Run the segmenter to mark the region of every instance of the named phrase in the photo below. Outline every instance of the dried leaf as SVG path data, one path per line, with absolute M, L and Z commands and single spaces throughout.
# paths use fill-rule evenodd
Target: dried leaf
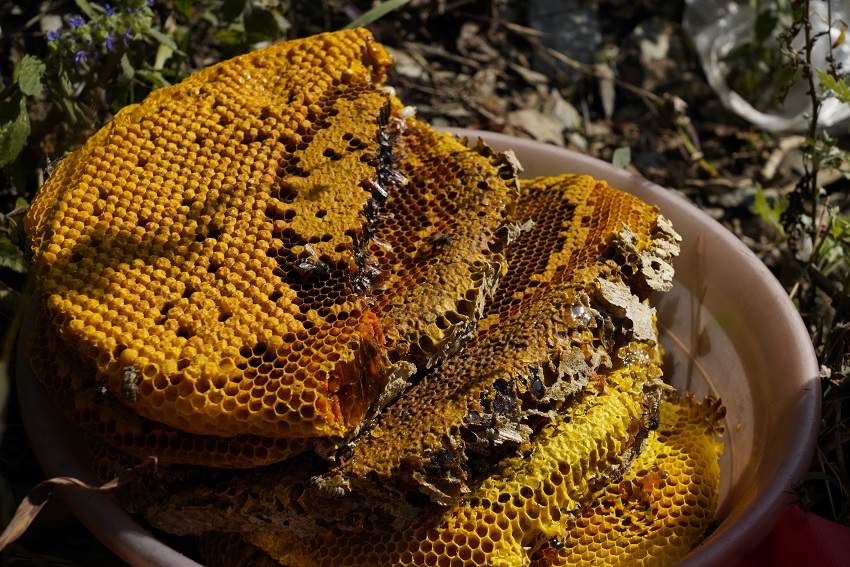
M 614 150 L 612 158 L 612 164 L 616 167 L 624 169 L 628 167 L 631 162 L 631 151 L 630 147 L 619 147 Z
M 537 140 L 553 143 L 559 145 L 563 145 L 562 125 L 551 116 L 546 115 L 537 110 L 531 109 L 523 109 L 508 113 L 507 123 L 524 131 Z
M 0 535 L 0 552 L 23 535 L 45 505 L 56 487 L 69 487 L 92 491 L 108 491 L 123 486 L 137 478 L 141 470 L 151 465 L 156 466 L 156 460 L 153 456 L 137 466 L 129 469 L 123 474 L 99 486 L 91 485 L 72 477 L 65 476 L 48 479 L 36 485 L 18 507 L 13 516 Z
M 564 129 L 575 131 L 580 129 L 582 124 L 582 119 L 576 108 L 562 97 L 559 91 L 553 89 L 545 105 L 544 112 L 552 117 L 559 122 Z

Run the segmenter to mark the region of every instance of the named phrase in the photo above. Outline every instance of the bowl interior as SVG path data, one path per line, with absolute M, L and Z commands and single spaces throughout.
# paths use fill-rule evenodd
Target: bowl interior
M 662 188 L 613 165 L 557 147 L 497 134 L 458 129 L 454 133 L 472 138 L 481 137 L 497 150 L 513 149 L 524 168 L 522 178 L 568 172 L 589 174 L 658 206 L 683 238 L 681 254 L 674 264 L 676 271 L 674 289 L 653 298 L 661 325 L 666 377 L 679 389 L 691 392 L 700 398 L 710 394 L 721 399 L 726 408 L 725 452 L 721 461 L 721 493 L 718 511 L 719 527 L 683 564 L 708 566 L 739 556 L 756 545 L 773 525 L 778 508 L 787 501 L 787 490 L 800 478 L 810 460 L 819 412 L 820 396 L 816 358 L 807 333 L 792 303 L 770 272 L 735 236 L 673 191 Z

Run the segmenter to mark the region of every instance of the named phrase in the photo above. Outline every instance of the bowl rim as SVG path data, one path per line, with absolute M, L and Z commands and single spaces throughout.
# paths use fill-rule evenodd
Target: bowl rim
M 462 128 L 441 129 L 472 140 L 479 137 L 508 147 L 520 145 L 553 158 L 570 160 L 574 168 L 606 172 L 599 177 L 628 192 L 630 187 L 639 186 L 653 195 L 653 202 L 663 211 L 667 208 L 681 208 L 732 249 L 743 255 L 764 283 L 786 322 L 800 352 L 800 373 L 810 390 L 797 410 L 801 424 L 793 440 L 794 446 L 801 449 L 779 465 L 773 480 L 762 492 L 762 496 L 734 521 L 734 529 L 725 529 L 692 552 L 681 564 L 690 567 L 710 565 L 737 558 L 757 545 L 774 525 L 780 510 L 790 499 L 786 491 L 806 473 L 814 450 L 820 416 L 821 389 L 818 374 L 819 365 L 808 333 L 799 314 L 784 289 L 765 265 L 733 234 L 690 202 L 680 193 L 666 189 L 640 176 L 593 157 L 561 147 L 498 133 Z M 180 567 L 201 567 L 198 563 L 169 547 L 140 525 L 107 494 L 59 489 L 59 493 L 82 523 L 106 546 L 123 559 L 134 565 L 176 565 Z M 71 474 L 83 478 L 92 476 L 73 449 L 72 437 L 60 417 L 47 410 L 43 393 L 34 381 L 27 365 L 19 362 L 26 360 L 26 344 L 32 317 L 26 316 L 17 341 L 15 374 L 24 423 L 34 451 L 47 476 Z

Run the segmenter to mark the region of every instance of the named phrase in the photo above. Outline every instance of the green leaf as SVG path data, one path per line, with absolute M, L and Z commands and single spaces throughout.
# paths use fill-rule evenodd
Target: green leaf
M 170 83 L 165 79 L 161 73 L 155 70 L 144 69 L 140 69 L 135 72 L 141 78 L 157 88 L 168 86 Z
M 345 28 L 348 29 L 366 26 L 376 21 L 391 12 L 407 4 L 410 0 L 385 0 L 349 23 Z
M 153 68 L 157 70 L 162 70 L 167 60 L 173 55 L 174 52 L 175 51 L 168 46 L 164 44 L 160 44 L 157 49 L 157 51 Z
M 768 224 L 775 228 L 780 234 L 784 234 L 784 230 L 781 221 L 781 217 L 788 206 L 788 201 L 784 198 L 776 199 L 772 204 L 768 201 L 761 185 L 756 184 L 754 200 L 751 211 Z
M 145 33 L 155 39 L 160 43 L 170 48 L 175 52 L 180 52 L 177 45 L 173 39 L 159 31 L 158 29 L 152 27 L 145 30 Z
M 755 42 L 758 44 L 763 44 L 769 39 L 777 28 L 778 18 L 773 14 L 769 12 L 761 12 L 756 18 L 754 29 Z
M 95 18 L 98 14 L 87 0 L 74 0 L 79 9 L 89 18 Z
M 626 169 L 631 162 L 631 152 L 630 147 L 620 147 L 615 149 L 612 156 L 612 164 L 616 167 Z
M 225 47 L 232 47 L 240 45 L 244 39 L 244 33 L 237 29 L 231 28 L 218 30 L 215 34 L 216 42 Z
M 4 167 L 15 160 L 25 145 L 30 132 L 30 123 L 24 96 L 19 96 L 18 102 L 11 102 L 0 105 L 0 167 Z
M 38 58 L 30 55 L 25 55 L 14 69 L 13 75 L 13 79 L 18 85 L 23 94 L 29 96 L 41 96 L 43 89 L 41 78 L 45 71 L 46 67 L 44 63 Z
M 818 77 L 822 86 L 831 92 L 837 99 L 846 104 L 850 104 L 850 83 L 847 82 L 846 78 L 837 79 L 831 75 L 824 69 L 816 69 Z
M 126 53 L 124 53 L 120 59 L 120 63 L 122 70 L 123 75 L 126 79 L 130 80 L 134 77 L 135 71 Z
M 27 270 L 27 263 L 26 258 L 22 250 L 16 245 L 12 241 L 7 235 L 3 234 L 0 237 L 0 267 L 10 269 L 18 273 L 25 273 Z
M 244 14 L 243 17 L 244 28 L 247 34 L 251 35 L 251 40 L 255 41 L 267 39 L 279 39 L 284 30 L 280 29 L 279 24 L 272 13 L 266 10 L 254 8 Z

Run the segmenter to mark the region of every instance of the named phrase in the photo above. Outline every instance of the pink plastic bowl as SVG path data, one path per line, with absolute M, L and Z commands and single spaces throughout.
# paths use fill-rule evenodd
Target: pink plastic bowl
M 455 133 L 475 139 L 480 136 L 498 150 L 513 149 L 525 167 L 524 176 L 553 175 L 565 172 L 586 173 L 658 206 L 683 237 L 682 253 L 676 263 L 675 289 L 656 298 L 664 345 L 669 361 L 666 371 L 675 386 L 701 396 L 711 394 L 720 398 L 727 408 L 726 452 L 721 461 L 721 496 L 717 530 L 682 563 L 689 567 L 730 564 L 757 545 L 772 528 L 782 507 L 790 500 L 789 491 L 806 471 L 812 454 L 819 419 L 820 395 L 817 360 L 806 330 L 789 298 L 765 266 L 733 235 L 678 194 L 604 162 L 557 147 L 493 133 L 457 129 Z M 190 567 L 198 564 L 159 542 L 106 495 L 66 491 L 61 492 L 83 523 L 107 546 L 130 564 Z M 47 475 L 71 475 L 94 481 L 65 425 L 52 412 L 33 382 L 27 364 L 17 364 L 18 384 L 23 415 L 34 449 Z M 19 360 L 23 362 L 21 346 L 29 339 L 26 324 L 19 340 Z

